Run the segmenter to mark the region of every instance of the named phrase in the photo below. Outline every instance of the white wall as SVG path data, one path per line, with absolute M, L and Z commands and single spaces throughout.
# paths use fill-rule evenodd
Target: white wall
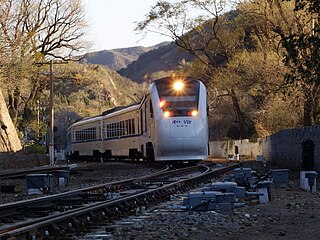
M 213 141 L 209 142 L 210 152 L 210 156 L 216 158 L 227 158 L 229 154 L 230 155 L 234 155 L 235 151 L 235 146 L 238 146 L 239 154 L 240 156 L 244 156 L 247 158 L 256 159 L 256 156 L 262 154 L 261 139 L 257 139 L 259 140 L 255 142 L 251 142 L 247 139 L 243 139 L 245 140 L 240 140 L 218 141 Z

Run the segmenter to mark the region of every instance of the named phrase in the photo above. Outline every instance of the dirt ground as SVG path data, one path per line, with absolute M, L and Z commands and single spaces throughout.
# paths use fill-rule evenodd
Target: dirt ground
M 223 215 L 213 211 L 203 212 L 196 212 L 180 211 L 165 209 L 169 206 L 178 203 L 169 201 L 162 206 L 157 207 L 148 211 L 146 220 L 123 227 L 112 233 L 109 239 L 126 239 L 130 240 L 151 239 L 175 239 L 179 240 L 188 239 L 198 240 L 207 239 L 224 239 L 237 240 L 241 239 L 252 240 L 264 240 L 275 239 L 292 240 L 307 239 L 313 240 L 320 239 L 320 187 L 316 193 L 308 192 L 300 189 L 299 184 L 299 172 L 291 171 L 289 184 L 285 187 L 271 188 L 271 201 L 265 204 L 258 204 L 257 201 L 244 201 L 245 205 L 244 207 L 234 209 L 234 213 L 230 215 Z M 143 169 L 134 164 L 122 164 L 114 163 L 101 166 L 100 164 L 80 166 L 78 173 L 71 176 L 70 183 L 70 188 L 83 187 L 103 182 L 119 180 L 143 174 L 154 172 L 160 169 L 144 166 Z M 1 198 L 1 203 L 12 201 L 20 200 L 26 197 L 23 191 L 21 194 L 0 194 Z M 19 184 L 25 184 L 24 180 L 17 180 Z
M 234 213 L 228 216 L 217 213 L 213 211 L 204 212 L 168 211 L 162 209 L 154 210 L 149 219 L 143 222 L 122 228 L 118 233 L 114 234 L 112 239 L 126 239 L 130 240 L 145 239 L 185 239 L 202 240 L 219 239 L 238 240 L 242 239 L 251 240 L 268 240 L 272 239 L 293 240 L 307 239 L 312 240 L 320 239 L 320 192 L 312 193 L 300 189 L 299 176 L 299 172 L 291 172 L 289 184 L 285 187 L 271 187 L 271 201 L 265 204 L 260 204 L 256 201 L 249 200 L 245 201 L 245 206 L 240 208 L 234 209 Z M 166 202 L 167 208 L 172 203 Z
M 252 206 L 248 205 L 238 211 L 240 211 L 251 216 L 248 224 L 245 224 L 238 229 L 225 232 L 227 239 L 259 239 L 263 240 L 272 239 L 320 239 L 320 197 L 319 192 L 313 193 L 301 190 L 299 186 L 299 172 L 290 172 L 291 180 L 288 187 L 277 188 L 273 188 L 271 192 L 271 201 L 266 204 L 257 204 Z

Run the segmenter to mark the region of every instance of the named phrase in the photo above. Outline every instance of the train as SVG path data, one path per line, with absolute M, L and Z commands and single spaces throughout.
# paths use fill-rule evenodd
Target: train
M 132 105 L 118 107 L 108 110 L 97 116 L 84 118 L 72 124 L 67 131 L 67 137 L 66 154 L 68 159 L 72 159 L 87 158 L 105 160 L 116 160 L 127 159 L 166 162 L 166 161 L 187 162 L 194 162 L 208 159 L 208 119 L 207 96 L 206 88 L 202 81 L 196 78 L 181 76 L 168 76 L 151 82 L 147 92 L 140 102 Z

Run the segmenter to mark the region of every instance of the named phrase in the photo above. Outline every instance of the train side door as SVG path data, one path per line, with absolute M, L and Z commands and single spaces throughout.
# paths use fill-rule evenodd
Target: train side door
M 140 109 L 139 120 L 139 126 L 140 142 L 140 152 L 141 152 L 144 157 L 145 155 L 145 145 L 146 141 L 145 130 L 145 121 L 146 123 L 145 116 L 145 105 L 142 105 Z
M 147 114 L 149 125 L 149 137 L 150 141 L 154 143 L 155 141 L 156 136 L 155 127 L 155 120 L 153 106 L 151 98 L 149 99 L 148 100 L 148 114 Z
M 150 95 L 149 95 L 146 100 L 145 105 L 145 113 L 146 135 L 147 139 L 146 140 L 146 157 L 147 161 L 155 161 L 155 152 L 156 148 L 155 143 L 155 136 L 156 138 L 155 131 L 155 127 L 154 114 L 152 102 Z
M 140 141 L 141 146 L 140 150 L 147 159 L 151 157 L 150 156 L 150 155 L 154 155 L 153 152 L 153 148 L 154 138 L 155 132 L 154 134 L 155 129 L 152 104 L 150 97 L 151 96 L 148 96 L 140 110 L 140 125 L 141 143 Z

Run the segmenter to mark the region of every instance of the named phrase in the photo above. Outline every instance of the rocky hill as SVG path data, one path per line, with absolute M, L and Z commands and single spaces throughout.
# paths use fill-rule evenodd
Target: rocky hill
M 157 45 L 149 47 L 145 47 L 139 46 L 135 47 L 106 50 L 88 53 L 82 61 L 82 63 L 95 64 L 101 65 L 118 72 L 121 75 L 134 81 L 139 83 L 155 79 L 160 73 L 174 71 L 182 64 L 186 62 L 192 61 L 193 57 L 186 52 L 180 49 L 172 42 L 164 42 Z
M 105 50 L 94 52 L 88 53 L 84 58 L 81 63 L 97 64 L 102 65 L 112 70 L 116 71 L 123 68 L 127 67 L 130 63 L 138 59 L 142 54 L 147 52 L 158 48 L 168 44 L 167 42 L 165 42 L 149 47 L 145 47 L 139 46 L 127 48 L 121 48 L 117 49 Z
M 157 74 L 157 73 L 170 71 L 178 69 L 180 65 L 186 62 L 192 61 L 193 57 L 186 52 L 180 49 L 172 41 L 172 43 L 165 45 L 149 51 L 141 55 L 137 60 L 132 62 L 125 68 L 119 70 L 118 73 L 123 76 L 140 83 L 144 81 L 153 80 Z

